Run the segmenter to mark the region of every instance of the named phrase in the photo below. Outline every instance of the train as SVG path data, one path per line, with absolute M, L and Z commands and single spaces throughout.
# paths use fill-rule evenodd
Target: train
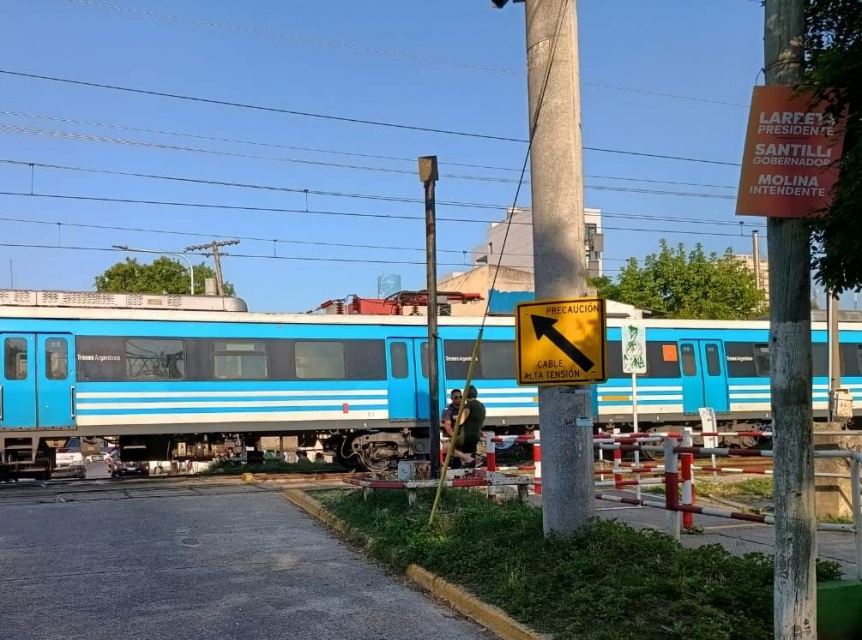
M 0 463 L 45 478 L 53 472 L 57 447 L 67 438 L 114 438 L 123 460 L 209 460 L 239 448 L 255 450 L 263 437 L 290 436 L 299 447 L 315 446 L 331 453 L 344 467 L 366 470 L 390 469 L 401 458 L 429 456 L 429 395 L 427 323 L 425 316 L 319 315 L 250 312 L 240 298 L 81 292 L 0 290 L 0 337 L 3 375 L 0 379 Z M 645 319 L 647 371 L 637 379 L 638 418 L 641 431 L 700 424 L 699 408 L 712 407 L 721 431 L 747 431 L 770 425 L 769 324 L 763 321 L 738 321 Z M 538 389 L 515 383 L 515 323 L 513 317 L 487 317 L 473 380 L 487 409 L 486 425 L 501 433 L 528 433 L 538 425 Z M 632 377 L 622 372 L 622 319 L 607 319 L 607 382 L 592 386 L 595 429 L 630 429 L 633 421 Z M 444 406 L 450 389 L 463 387 L 482 318 L 440 317 L 438 331 L 440 410 Z M 841 323 L 840 340 L 843 388 L 851 397 L 862 389 L 862 325 Z M 828 408 L 826 323 L 813 323 L 814 409 L 817 419 L 825 419 Z

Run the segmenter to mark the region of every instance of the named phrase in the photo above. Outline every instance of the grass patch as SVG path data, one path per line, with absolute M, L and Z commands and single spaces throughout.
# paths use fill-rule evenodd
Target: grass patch
M 720 498 L 743 501 L 758 500 L 771 500 L 773 495 L 773 482 L 771 478 L 758 478 L 734 481 L 718 482 L 703 480 L 697 480 L 695 484 L 696 496 L 706 498 Z M 650 485 L 642 487 L 642 492 L 660 495 L 665 495 L 665 487 L 661 485 Z
M 450 490 L 445 493 L 434 527 L 427 526 L 434 490 L 418 492 L 416 505 L 408 507 L 406 495 L 395 491 L 377 491 L 364 500 L 361 492 L 335 491 L 314 492 L 327 508 L 367 539 L 372 555 L 400 571 L 413 562 L 470 590 L 486 602 L 499 606 L 519 621 L 559 639 L 605 640 L 635 638 L 642 640 L 752 640 L 772 638 L 772 559 L 760 553 L 736 557 L 716 544 L 688 550 L 660 532 L 642 531 L 612 521 L 596 520 L 576 538 L 543 537 L 541 509 L 513 502 L 496 505 L 477 492 Z M 836 563 L 818 563 L 818 573 L 823 580 L 841 576 Z
M 267 461 L 261 464 L 248 465 L 233 463 L 227 460 L 216 461 L 207 471 L 201 473 L 201 475 L 240 475 L 246 473 L 255 473 L 259 474 L 272 473 L 306 473 L 345 472 L 344 468 L 335 463 L 317 462 L 306 459 L 300 459 L 294 463 L 288 463 L 280 461 Z

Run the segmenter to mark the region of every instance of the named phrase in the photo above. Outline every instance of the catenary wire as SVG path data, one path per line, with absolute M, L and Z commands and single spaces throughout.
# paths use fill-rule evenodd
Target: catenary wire
M 96 202 L 122 204 L 196 208 L 219 210 L 303 214 L 326 216 L 336 216 L 424 222 L 424 217 L 412 215 L 367 213 L 343 211 L 318 210 L 303 208 L 288 208 L 194 202 L 108 197 L 86 195 L 17 191 L 0 191 L 0 196 Z M 675 216 L 616 212 L 602 210 L 602 218 L 615 218 L 631 220 L 672 222 L 682 224 L 718 226 L 737 226 L 741 224 L 751 227 L 765 227 L 766 225 L 743 221 L 720 220 L 700 217 L 694 218 Z M 483 219 L 437 216 L 437 222 L 466 223 L 487 225 L 497 221 Z M 529 222 L 512 221 L 514 225 L 530 226 Z
M 236 158 L 280 162 L 349 170 L 356 170 L 414 176 L 416 172 L 411 170 L 346 164 L 295 158 L 264 156 L 227 151 L 170 145 L 155 142 L 108 137 L 85 133 L 42 129 L 0 123 L 0 132 L 58 138 L 66 140 L 103 143 L 125 146 L 135 146 L 158 150 L 177 151 Z M 689 197 L 709 197 L 716 194 L 709 194 L 693 192 L 679 192 L 638 188 L 615 187 L 604 185 L 588 185 L 584 188 L 595 190 Z M 463 180 L 515 184 L 517 180 L 510 178 L 456 174 L 442 174 L 440 177 Z M 735 196 L 721 196 L 729 199 Z
M 406 52 L 352 44 L 272 31 L 268 29 L 264 29 L 211 20 L 167 14 L 114 4 L 95 2 L 91 0 L 66 0 L 72 3 L 140 15 L 154 19 L 176 21 L 200 26 L 217 28 L 246 34 L 263 36 L 318 46 L 343 49 L 358 52 L 463 69 L 504 75 L 525 76 L 524 71 L 476 63 L 470 63 L 433 57 Z M 747 109 L 748 105 L 715 99 L 692 96 L 586 81 L 582 81 L 583 85 L 612 90 L 666 98 Z M 750 0 L 756 2 L 761 0 Z
M 110 123 L 51 115 L 0 109 L 0 115 L 35 119 L 138 132 L 219 142 L 324 154 L 344 156 L 415 164 L 415 158 L 309 147 L 240 139 L 225 137 L 173 131 L 116 123 Z M 585 174 L 585 178 L 699 187 L 722 189 L 736 189 L 736 186 L 680 181 L 676 181 L 598 174 Z M 441 161 L 441 165 L 454 167 L 519 173 L 521 169 L 492 165 L 446 161 Z
M 291 193 L 309 195 L 416 204 L 424 203 L 421 199 L 389 195 L 319 190 L 303 188 L 198 178 L 194 178 L 170 175 L 135 172 L 28 161 L 4 158 L 0 158 L 0 164 L 12 165 L 66 171 L 70 171 L 176 182 L 182 183 Z M 664 190 L 646 190 L 620 187 L 615 189 L 626 192 L 701 198 L 726 200 L 736 198 L 731 195 L 668 191 Z M 508 209 L 505 205 L 489 203 L 481 203 L 458 201 L 437 201 L 438 206 L 495 210 Z
M 527 140 L 506 136 L 405 124 L 296 110 L 188 95 L 129 87 L 125 86 L 64 78 L 4 69 L 0 69 L 0 74 L 16 77 L 130 93 L 213 105 L 230 107 L 354 124 L 480 139 L 503 142 L 527 143 Z M 590 146 L 583 145 L 583 149 L 589 151 L 630 156 L 724 166 L 739 167 L 740 163 L 717 160 Z

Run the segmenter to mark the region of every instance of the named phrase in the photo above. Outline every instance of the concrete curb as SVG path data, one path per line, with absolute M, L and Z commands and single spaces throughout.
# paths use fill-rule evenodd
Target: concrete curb
M 483 602 L 461 587 L 455 585 L 417 565 L 409 565 L 406 570 L 406 574 L 413 582 L 461 613 L 470 618 L 504 640 L 546 640 L 552 636 L 537 633 L 511 618 L 501 609 Z M 355 540 L 364 540 L 364 547 L 368 547 L 368 540 L 351 529 L 342 521 L 327 511 L 320 502 L 300 490 L 290 490 L 283 492 L 285 499 L 307 512 L 331 528 Z

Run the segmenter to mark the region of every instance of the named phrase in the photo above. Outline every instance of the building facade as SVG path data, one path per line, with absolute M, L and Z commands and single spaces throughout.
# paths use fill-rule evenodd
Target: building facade
M 509 208 L 506 220 L 491 223 L 484 242 L 473 250 L 472 255 L 474 264 L 478 266 L 482 265 L 508 267 L 533 272 L 533 251 L 532 210 L 528 208 Z M 588 208 L 585 211 L 585 223 L 584 236 L 588 274 L 593 277 L 602 276 L 603 234 L 601 224 L 601 210 Z M 507 238 L 505 229 L 511 223 Z M 505 247 L 502 246 L 505 237 Z

